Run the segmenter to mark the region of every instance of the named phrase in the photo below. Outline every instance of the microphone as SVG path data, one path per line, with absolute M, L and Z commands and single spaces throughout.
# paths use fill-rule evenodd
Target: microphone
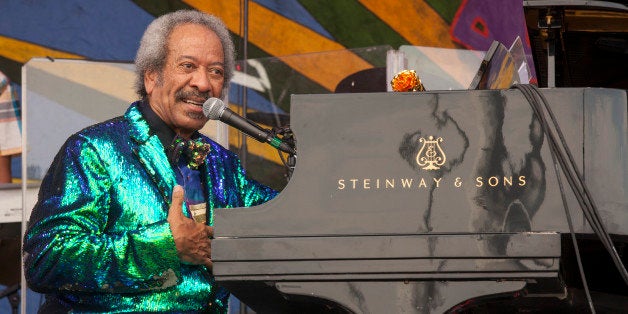
M 239 130 L 245 134 L 252 137 L 262 143 L 267 143 L 276 148 L 284 152 L 291 154 L 296 155 L 295 149 L 277 137 L 270 131 L 262 128 L 252 121 L 238 115 L 227 107 L 222 100 L 212 97 L 203 103 L 203 112 L 205 116 L 211 120 L 219 120 Z

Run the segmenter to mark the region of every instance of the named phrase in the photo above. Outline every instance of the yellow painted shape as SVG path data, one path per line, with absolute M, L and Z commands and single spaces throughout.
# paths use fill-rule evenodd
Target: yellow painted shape
M 254 2 L 249 2 L 249 18 L 248 35 L 249 41 L 270 54 L 277 57 L 294 69 L 318 84 L 332 91 L 340 81 L 349 75 L 362 70 L 372 68 L 372 65 L 336 42 L 325 37 Z M 220 17 L 231 31 L 237 34 L 243 34 L 240 25 L 240 1 L 232 0 L 214 1 L 194 0 L 183 1 L 197 9 Z M 330 51 L 334 53 L 320 53 Z
M 0 51 L 0 55 L 6 58 L 21 63 L 27 63 L 31 58 L 40 57 L 64 58 L 73 59 L 84 59 L 83 56 L 60 51 L 48 48 L 38 45 L 19 40 L 13 39 L 8 37 L 0 36 Z
M 102 62 L 69 60 L 65 59 L 59 59 L 53 64 L 49 64 L 38 62 L 34 62 L 30 64 L 31 67 L 90 89 L 110 96 L 121 100 L 125 102 L 131 102 L 137 100 L 138 96 L 135 92 L 133 84 L 135 80 L 135 73 L 133 68 L 126 67 L 122 64 Z M 85 71 L 86 64 L 90 67 L 90 71 Z M 128 84 L 117 84 L 120 82 L 128 82 Z
M 262 143 L 250 137 L 247 137 L 247 147 L 248 153 L 259 156 L 267 160 L 280 165 L 284 165 L 279 157 L 277 149 L 265 143 Z M 242 143 L 242 135 L 239 131 L 234 128 L 230 127 L 229 130 L 229 145 L 236 147 L 240 147 Z
M 247 146 L 247 151 L 252 154 L 256 155 L 280 165 L 284 165 L 280 158 L 278 154 L 277 149 L 266 143 L 262 143 L 253 138 L 246 136 Z M 228 137 L 230 146 L 239 147 L 242 145 L 242 133 L 235 128 L 228 126 Z M 239 115 L 242 115 L 242 107 L 231 103 L 230 108 Z M 259 124 L 261 128 L 267 129 L 271 129 L 272 127 L 263 124 Z M 247 110 L 247 112 L 255 112 L 252 110 Z
M 451 48 L 456 47 L 450 36 L 450 25 L 445 22 L 427 3 L 422 0 L 402 1 L 360 0 L 358 1 L 408 41 L 411 45 L 420 46 Z

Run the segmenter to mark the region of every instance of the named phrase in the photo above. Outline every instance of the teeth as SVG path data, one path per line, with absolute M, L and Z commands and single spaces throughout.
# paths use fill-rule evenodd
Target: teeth
M 188 100 L 184 101 L 190 104 L 197 105 L 202 105 L 202 103 L 191 101 L 193 100 Z

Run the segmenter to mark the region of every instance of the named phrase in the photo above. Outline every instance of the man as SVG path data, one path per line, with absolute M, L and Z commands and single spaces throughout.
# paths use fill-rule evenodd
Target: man
M 246 177 L 239 161 L 234 154 L 197 132 L 208 121 L 202 112 L 202 105 L 208 97 L 221 97 L 232 75 L 234 63 L 233 46 L 226 28 L 219 19 L 196 11 L 178 11 L 158 18 L 146 29 L 136 57 L 137 90 L 142 100 L 132 104 L 125 115 L 87 128 L 70 137 L 55 158 L 41 185 L 38 202 L 33 210 L 24 239 L 25 273 L 29 286 L 32 290 L 46 294 L 46 302 L 40 309 L 41 313 L 66 312 L 125 312 L 226 313 L 228 293 L 214 283 L 211 271 L 212 212 L 214 208 L 240 207 L 260 204 L 274 197 L 276 192 Z M 202 152 L 185 153 L 186 147 L 201 147 Z M 184 143 L 189 139 L 197 140 L 191 143 Z
M 21 111 L 18 101 L 18 97 L 7 76 L 0 72 L 0 183 L 12 183 L 11 168 L 11 157 L 21 154 L 21 132 L 19 123 Z

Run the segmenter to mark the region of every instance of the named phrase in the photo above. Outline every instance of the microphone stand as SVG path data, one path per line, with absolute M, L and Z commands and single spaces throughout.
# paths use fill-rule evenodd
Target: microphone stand
M 296 139 L 289 125 L 283 127 L 274 127 L 271 132 L 274 136 L 281 135 L 281 140 L 285 143 L 289 145 L 295 152 L 296 150 Z M 286 178 L 288 182 L 291 177 L 295 167 L 296 163 L 296 154 L 289 153 L 287 159 L 284 159 L 284 156 L 279 151 L 279 155 L 284 165 L 287 169 Z
M 7 297 L 12 309 L 12 314 L 17 314 L 18 310 L 18 306 L 20 301 L 20 298 L 17 292 L 20 288 L 20 284 L 19 283 L 5 289 L 4 291 L 0 292 L 0 299 Z

